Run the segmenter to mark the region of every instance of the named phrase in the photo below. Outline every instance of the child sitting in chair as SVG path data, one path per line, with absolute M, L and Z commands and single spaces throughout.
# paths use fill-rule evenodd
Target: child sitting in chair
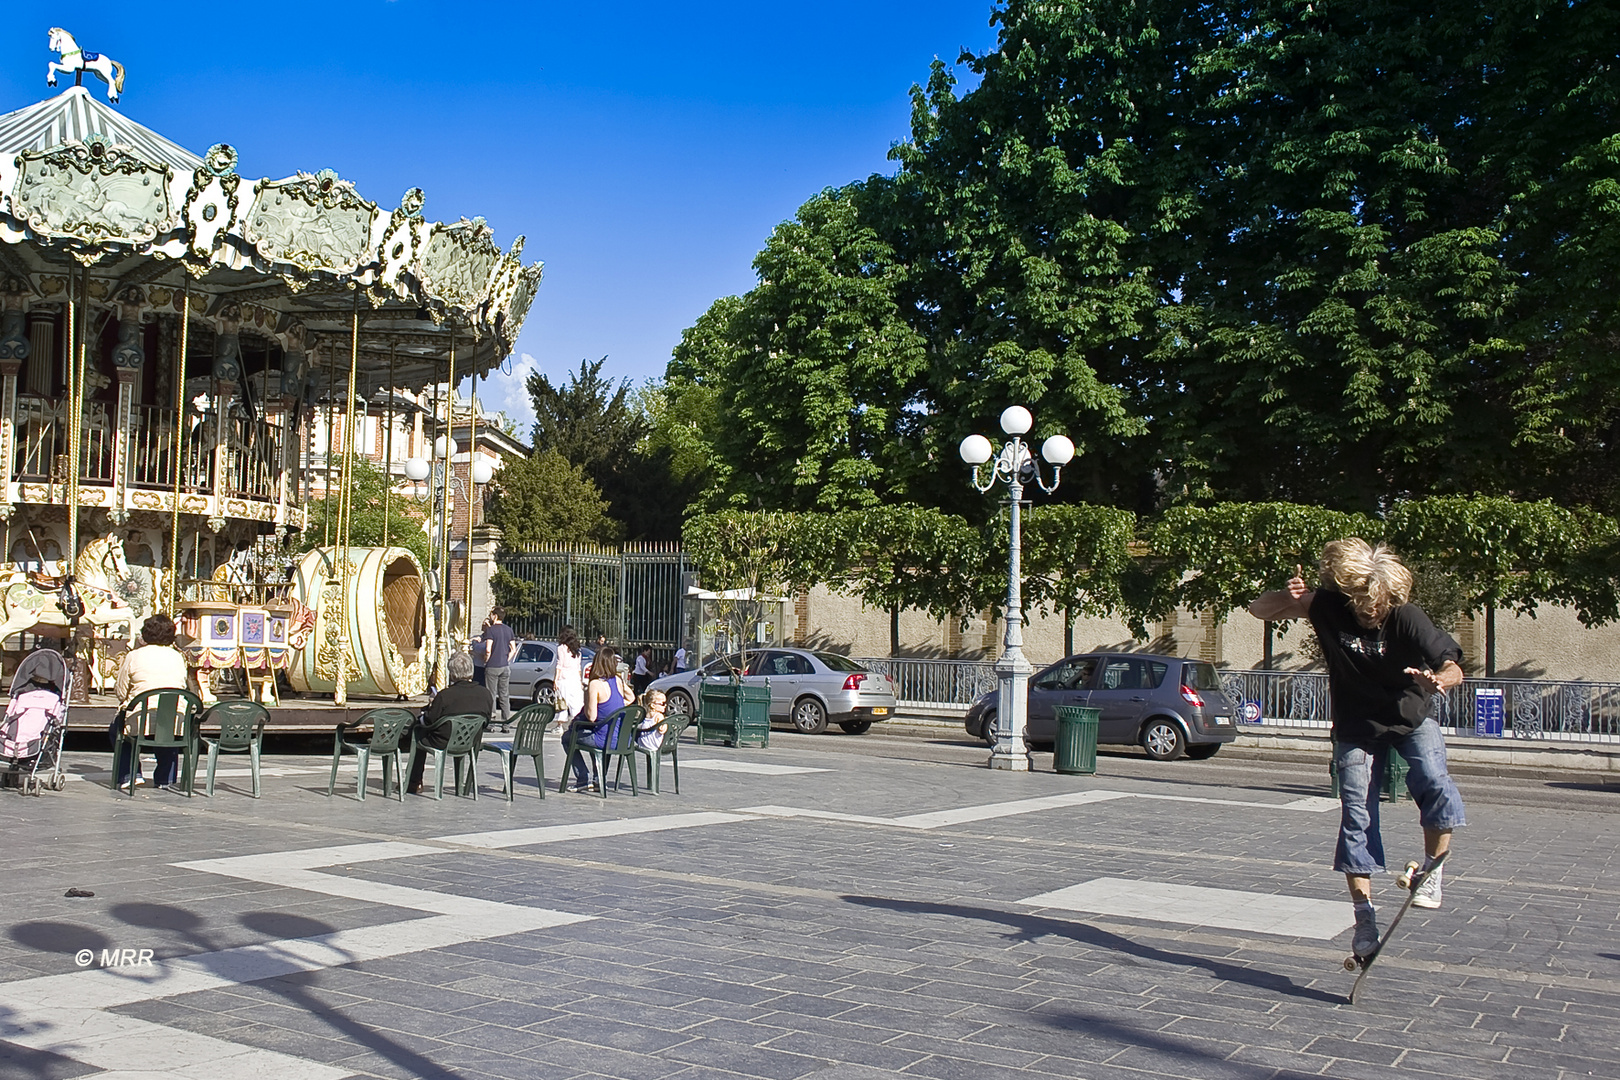
M 638 729 L 637 744 L 643 750 L 656 754 L 662 745 L 667 728 L 665 716 L 666 696 L 663 691 L 654 689 L 648 692 L 643 699 L 645 715 Z

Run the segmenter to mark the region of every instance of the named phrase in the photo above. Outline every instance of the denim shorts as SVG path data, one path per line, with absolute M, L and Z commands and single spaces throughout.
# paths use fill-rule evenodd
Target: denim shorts
M 1333 869 L 1358 876 L 1383 871 L 1385 859 L 1379 823 L 1379 803 L 1386 762 L 1391 751 L 1398 753 L 1410 764 L 1406 784 L 1420 811 L 1420 822 L 1424 827 L 1447 830 L 1466 825 L 1464 807 L 1458 791 L 1447 770 L 1444 738 L 1436 722 L 1430 717 L 1409 735 L 1399 737 L 1384 745 L 1370 748 L 1342 742 L 1335 746 L 1335 764 L 1340 787 L 1341 821 Z

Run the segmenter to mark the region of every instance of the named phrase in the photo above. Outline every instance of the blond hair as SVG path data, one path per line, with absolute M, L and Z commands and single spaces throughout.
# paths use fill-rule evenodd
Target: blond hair
M 1344 595 L 1359 619 L 1366 624 L 1378 624 L 1395 608 L 1409 602 L 1413 585 L 1412 574 L 1400 561 L 1394 550 L 1383 544 L 1371 545 L 1361 538 L 1350 537 L 1325 544 L 1319 563 L 1322 584 Z

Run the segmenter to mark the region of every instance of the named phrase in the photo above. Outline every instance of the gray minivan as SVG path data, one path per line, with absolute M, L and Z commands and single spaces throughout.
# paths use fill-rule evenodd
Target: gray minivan
M 1029 682 L 1027 742 L 1048 743 L 1056 741 L 1056 707 L 1064 705 L 1088 706 L 1100 710 L 1098 744 L 1141 745 L 1156 760 L 1172 760 L 1184 754 L 1195 759 L 1207 759 L 1236 737 L 1239 705 L 1227 697 L 1214 666 L 1205 661 L 1161 655 L 1132 653 L 1089 653 L 1069 657 L 1038 671 Z M 964 730 L 993 747 L 997 692 L 981 696 L 967 711 Z

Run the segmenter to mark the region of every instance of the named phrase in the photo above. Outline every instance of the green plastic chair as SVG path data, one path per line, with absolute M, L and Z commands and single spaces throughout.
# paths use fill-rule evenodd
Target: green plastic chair
M 615 771 L 615 787 L 619 786 L 620 774 L 628 760 L 633 774 L 635 770 L 635 756 L 645 759 L 647 786 L 651 794 L 659 794 L 660 764 L 663 757 L 670 756 L 675 773 L 675 793 L 679 795 L 678 782 L 678 760 L 676 756 L 679 738 L 692 721 L 687 714 L 666 714 L 664 738 L 656 749 L 650 750 L 636 742 L 633 755 L 621 756 Z
M 412 762 L 419 748 L 433 759 L 435 771 L 435 799 L 443 800 L 443 782 L 447 760 L 454 766 L 455 778 L 453 793 L 477 799 L 476 762 L 483 732 L 490 719 L 488 715 L 468 713 L 445 716 L 432 728 L 436 731 L 448 726 L 450 731 L 446 746 L 442 748 L 431 747 L 420 742 L 421 730 L 413 732 L 411 754 Z M 467 767 L 467 775 L 464 783 L 462 775 L 463 762 Z
M 565 753 L 559 791 L 566 785 L 572 762 L 577 755 L 585 755 L 596 770 L 602 798 L 606 798 L 607 765 L 610 758 L 623 758 L 633 755 L 635 748 L 635 733 L 646 711 L 640 705 L 626 705 L 608 716 L 604 722 L 608 727 L 609 737 L 605 746 L 598 747 L 578 741 L 578 730 L 572 727 L 565 731 L 562 742 Z M 636 793 L 635 769 L 632 762 L 632 791 Z M 616 775 L 615 787 L 619 782 Z
M 264 727 L 270 717 L 268 711 L 261 703 L 245 700 L 219 701 L 204 713 L 198 725 L 219 724 L 220 732 L 216 739 L 199 734 L 198 741 L 208 752 L 205 794 L 210 798 L 214 795 L 217 761 L 221 753 L 249 755 L 253 799 L 261 796 L 260 765 Z
M 555 704 L 541 702 L 530 705 L 514 715 L 515 730 L 512 740 L 484 743 L 480 752 L 495 752 L 500 758 L 507 800 L 513 802 L 516 764 L 521 757 L 533 760 L 537 775 L 538 788 L 541 799 L 545 798 L 545 777 L 543 759 L 543 736 L 555 713 Z
M 355 753 L 358 759 L 357 800 L 365 800 L 370 758 L 373 753 L 381 756 L 383 797 L 388 798 L 390 778 L 394 783 L 398 800 L 403 801 L 404 778 L 400 758 L 400 743 L 415 721 L 415 715 L 408 710 L 396 707 L 371 709 L 355 720 L 337 725 L 334 738 L 334 748 L 328 795 L 333 795 L 340 764 L 344 753 Z M 372 728 L 368 738 L 346 738 L 345 734 L 367 725 Z
M 133 798 L 140 753 L 144 750 L 177 749 L 180 753 L 180 784 L 188 798 L 193 795 L 198 751 L 198 721 L 203 705 L 198 697 L 183 689 L 160 689 L 150 691 L 132 702 L 126 713 L 126 721 L 114 744 L 114 790 L 120 790 L 115 769 L 126 744 L 133 746 L 128 794 Z

